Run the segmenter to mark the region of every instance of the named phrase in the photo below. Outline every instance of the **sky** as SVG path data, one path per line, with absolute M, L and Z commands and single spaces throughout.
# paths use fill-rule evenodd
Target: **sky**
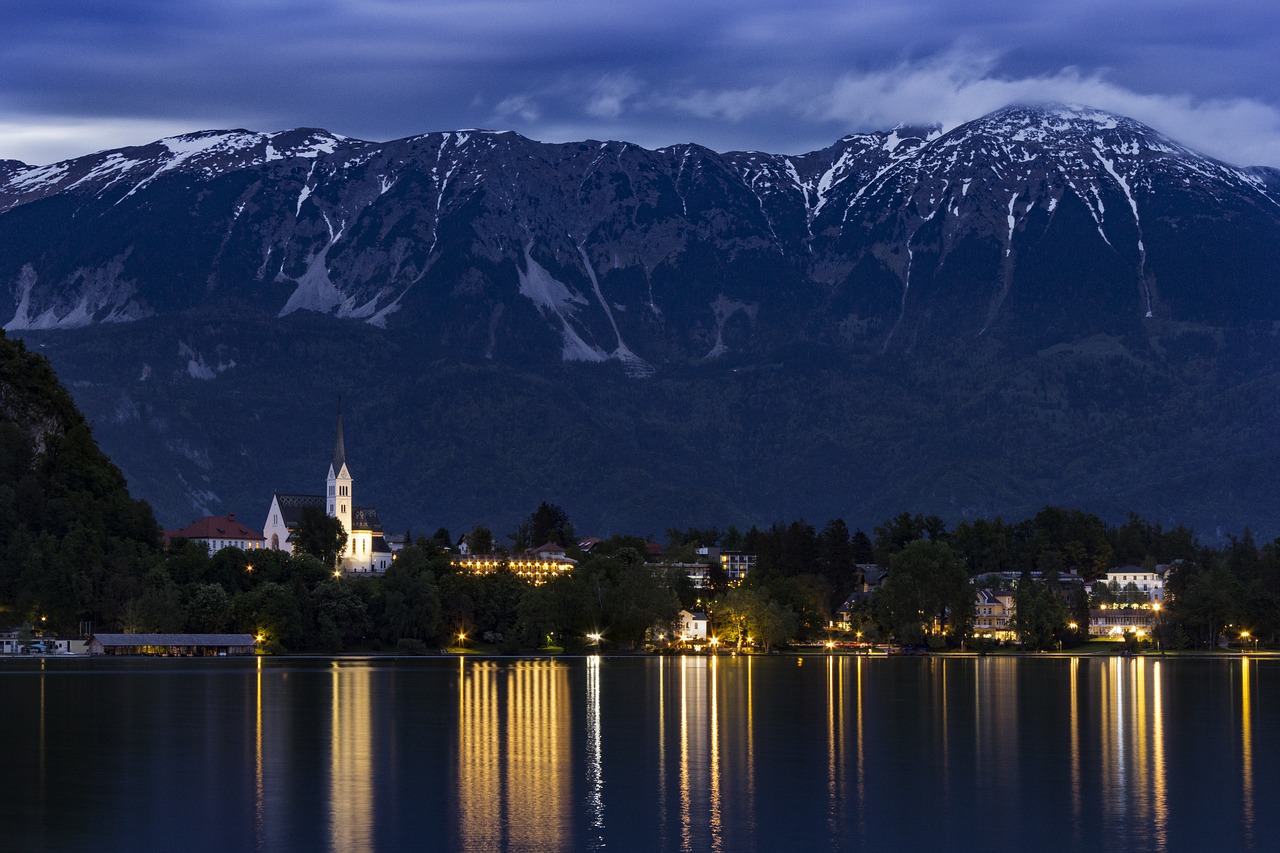
M 1089 105 L 1135 118 L 1193 148 L 1236 164 L 1280 166 L 1280 4 L 1272 0 L 982 0 L 533 0 L 0 0 L 0 158 L 39 164 L 196 130 L 235 127 L 263 131 L 315 126 L 356 138 L 381 141 L 433 131 L 480 127 L 511 130 L 544 142 L 621 139 L 650 148 L 690 141 L 718 150 L 755 150 L 792 154 L 823 148 L 849 133 L 937 121 L 945 130 L 1011 103 L 1053 101 Z

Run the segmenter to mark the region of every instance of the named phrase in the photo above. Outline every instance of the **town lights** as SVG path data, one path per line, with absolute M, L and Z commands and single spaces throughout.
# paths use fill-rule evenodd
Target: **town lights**
M 598 632 L 593 632 L 588 634 L 587 635 L 587 639 L 591 641 L 593 645 L 599 646 L 602 639 L 602 634 Z

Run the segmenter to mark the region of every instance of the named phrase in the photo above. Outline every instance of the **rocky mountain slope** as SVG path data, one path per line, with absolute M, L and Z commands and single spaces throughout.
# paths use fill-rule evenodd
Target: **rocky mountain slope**
M 1268 524 L 1247 476 L 1280 452 L 1257 407 L 1274 394 L 1276 325 L 1280 320 L 1280 172 L 1232 166 L 1198 155 L 1133 120 L 1092 110 L 1053 105 L 1007 108 L 947 132 L 915 127 L 847 137 L 825 150 L 794 156 L 677 146 L 651 151 L 615 141 L 544 145 L 507 132 L 457 131 L 374 144 L 314 130 L 201 132 L 42 167 L 0 163 L 0 321 L 47 353 L 69 381 L 107 448 L 167 521 L 228 507 L 250 517 L 272 488 L 308 488 L 338 392 L 367 419 L 367 486 L 392 522 L 502 525 L 545 498 L 560 500 L 586 526 L 657 530 L 689 519 L 746 523 L 799 514 L 871 523 L 900 508 L 949 514 L 1025 511 L 1050 501 L 1227 527 Z

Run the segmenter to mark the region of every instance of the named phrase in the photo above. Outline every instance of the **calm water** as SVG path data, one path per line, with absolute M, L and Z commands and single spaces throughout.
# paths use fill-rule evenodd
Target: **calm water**
M 1014 850 L 1274 850 L 1280 847 L 1280 727 L 1280 660 L 789 658 L 413 660 L 15 660 L 0 662 L 4 732 L 0 740 L 0 850 L 301 850 Z

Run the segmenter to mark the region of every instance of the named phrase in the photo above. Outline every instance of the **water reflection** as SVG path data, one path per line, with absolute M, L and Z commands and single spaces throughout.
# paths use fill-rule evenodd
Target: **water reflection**
M 593 848 L 603 847 L 604 818 L 602 741 L 600 711 L 600 655 L 592 655 L 587 660 L 587 693 L 586 697 L 587 711 L 587 768 L 588 808 Z
M 337 851 L 368 851 L 373 849 L 372 826 L 374 799 L 374 780 L 371 737 L 372 716 L 370 683 L 372 670 L 366 666 L 342 667 L 335 660 L 331 667 L 330 829 L 331 847 Z
M 459 820 L 458 833 L 471 849 L 554 849 L 564 844 L 571 821 L 572 758 L 568 724 L 568 668 L 554 661 L 460 662 L 458 706 L 458 779 L 456 793 Z M 603 770 L 597 763 L 595 779 L 589 777 L 588 809 L 593 821 L 603 821 Z M 588 726 L 589 749 L 594 736 L 596 761 L 602 760 L 599 726 L 598 660 L 589 693 L 594 689 L 595 732 Z M 589 753 L 587 773 L 592 764 Z
M 1254 837 L 1254 814 L 1252 716 L 1251 671 L 1252 661 L 1246 657 L 1241 662 L 1241 744 L 1242 800 L 1245 842 L 1249 849 L 1253 849 Z

